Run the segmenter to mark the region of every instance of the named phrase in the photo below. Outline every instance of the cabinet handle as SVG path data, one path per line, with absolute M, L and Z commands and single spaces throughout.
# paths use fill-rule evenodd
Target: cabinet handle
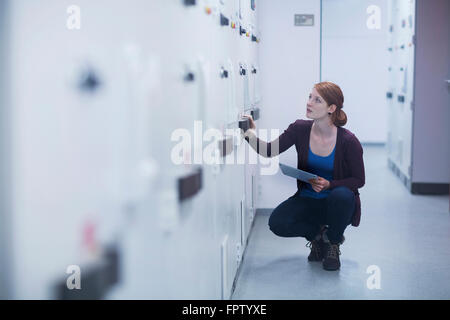
M 202 188 L 202 170 L 200 167 L 197 171 L 186 176 L 178 178 L 178 188 L 179 202 L 184 200 L 192 197 L 198 193 Z
M 244 134 L 250 127 L 250 122 L 248 118 L 244 118 L 246 119 L 241 119 L 239 122 L 239 128 L 243 130 Z
M 250 112 L 253 119 L 254 120 L 258 120 L 260 117 L 260 109 L 258 108 L 256 108 L 250 111 Z

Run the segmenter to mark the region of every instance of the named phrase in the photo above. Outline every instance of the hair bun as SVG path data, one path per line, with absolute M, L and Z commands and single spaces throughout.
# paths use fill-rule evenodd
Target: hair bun
M 337 112 L 333 113 L 336 114 L 332 119 L 334 124 L 337 126 L 344 126 L 347 122 L 347 116 L 345 112 L 340 108 L 339 107 L 337 114 L 335 113 Z

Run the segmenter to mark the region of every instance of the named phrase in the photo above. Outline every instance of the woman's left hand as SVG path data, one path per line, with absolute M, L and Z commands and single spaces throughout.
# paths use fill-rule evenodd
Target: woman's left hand
M 318 179 L 310 179 L 309 181 L 314 191 L 319 192 L 320 192 L 329 188 L 330 184 L 331 183 L 327 180 L 321 177 L 316 178 Z

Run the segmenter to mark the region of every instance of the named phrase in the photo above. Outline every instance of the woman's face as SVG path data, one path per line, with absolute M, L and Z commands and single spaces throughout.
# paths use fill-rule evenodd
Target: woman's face
M 315 88 L 313 88 L 309 96 L 309 98 L 307 104 L 307 108 L 306 117 L 310 119 L 320 119 L 325 117 L 329 117 L 328 112 L 333 112 L 335 109 L 334 105 L 330 106 L 328 106 L 326 102 L 319 94 Z

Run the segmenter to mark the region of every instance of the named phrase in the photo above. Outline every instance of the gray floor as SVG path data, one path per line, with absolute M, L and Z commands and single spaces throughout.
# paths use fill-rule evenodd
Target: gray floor
M 267 227 L 269 215 L 257 215 L 232 299 L 425 299 L 450 299 L 450 217 L 448 196 L 422 196 L 412 195 L 394 174 L 388 168 L 384 147 L 364 147 L 364 155 L 366 170 L 366 185 L 361 189 L 362 215 L 360 227 L 348 227 L 345 233 L 346 241 L 341 247 L 341 270 L 332 272 L 323 270 L 320 262 L 307 262 L 309 249 L 305 247 L 306 240 L 302 238 L 284 238 L 274 235 Z M 373 265 L 379 268 L 380 289 L 369 289 L 367 284 L 369 277 L 373 279 L 375 273 L 367 272 L 368 267 Z

